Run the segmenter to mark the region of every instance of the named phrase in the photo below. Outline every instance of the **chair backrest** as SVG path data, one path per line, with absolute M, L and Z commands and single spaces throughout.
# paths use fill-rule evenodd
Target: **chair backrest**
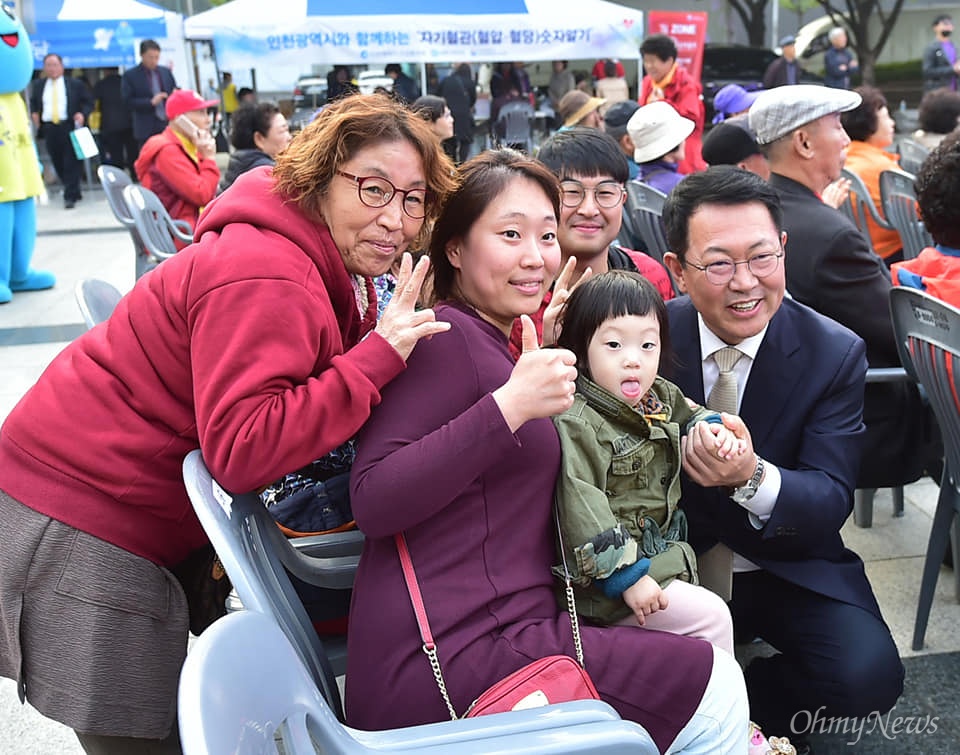
M 913 176 L 905 172 L 889 170 L 880 173 L 879 181 L 881 196 L 881 204 L 884 215 L 897 231 L 901 239 L 904 259 L 916 258 L 924 248 L 933 245 L 933 239 L 918 216 L 917 205 Z
M 137 279 L 155 266 L 156 262 L 147 251 L 136 226 L 133 214 L 124 195 L 126 187 L 131 186 L 132 182 L 129 176 L 125 171 L 110 165 L 100 165 L 96 171 L 105 193 L 109 205 L 115 217 L 129 232 L 133 243 L 135 254 L 135 275 Z
M 97 169 L 97 174 L 104 191 L 111 210 L 120 223 L 128 227 L 133 227 L 134 223 L 133 216 L 129 209 L 123 195 L 123 190 L 133 183 L 126 171 L 110 165 L 100 165 Z
M 894 330 L 903 367 L 923 386 L 939 426 L 944 443 L 945 457 L 952 484 L 960 491 L 960 310 L 917 289 L 897 286 L 890 290 L 890 304 Z
M 186 233 L 171 217 L 155 193 L 139 185 L 132 184 L 123 189 L 123 194 L 132 214 L 135 226 L 149 254 L 161 260 L 171 257 L 178 251 L 175 239 L 187 244 L 193 240 L 192 233 Z
M 84 321 L 88 329 L 108 319 L 123 296 L 119 290 L 108 282 L 98 279 L 82 279 L 77 282 L 75 289 L 75 296 Z
M 847 169 L 842 169 L 842 176 L 850 181 L 850 190 L 846 200 L 838 209 L 848 216 L 869 241 L 870 237 L 866 218 L 870 218 L 882 229 L 892 230 L 893 226 L 881 215 L 874 202 L 866 185 L 858 175 Z
M 903 138 L 899 140 L 898 149 L 900 156 L 900 167 L 905 171 L 915 175 L 919 171 L 922 164 L 930 153 L 929 148 L 910 138 Z
M 256 493 L 234 495 L 224 490 L 212 477 L 198 450 L 186 455 L 183 466 L 183 476 L 189 498 L 245 609 L 268 615 L 278 624 L 293 646 L 332 710 L 342 721 L 343 712 L 335 674 L 324 646 L 290 580 L 288 572 L 311 584 L 320 584 L 331 589 L 351 588 L 359 557 L 356 547 L 351 556 L 308 556 L 293 546 L 282 533 Z M 338 541 L 355 543 L 363 538 L 358 531 L 338 534 Z
M 626 185 L 627 197 L 625 208 L 633 219 L 633 232 L 640 236 L 650 256 L 662 263 L 664 255 L 669 249 L 661 218 L 662 210 L 666 195 L 655 188 L 637 181 L 628 181 Z
M 533 121 L 535 113 L 534 109 L 527 101 L 514 101 L 503 104 L 498 114 L 496 129 L 500 143 L 512 145 L 523 144 L 530 152 L 533 147 Z

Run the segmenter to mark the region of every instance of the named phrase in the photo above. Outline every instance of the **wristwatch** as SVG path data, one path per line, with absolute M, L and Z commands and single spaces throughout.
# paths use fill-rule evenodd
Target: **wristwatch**
M 762 458 L 757 455 L 757 463 L 752 477 L 742 486 L 734 489 L 731 495 L 732 500 L 738 504 L 744 504 L 752 499 L 755 495 L 759 487 L 764 474 L 764 462 Z

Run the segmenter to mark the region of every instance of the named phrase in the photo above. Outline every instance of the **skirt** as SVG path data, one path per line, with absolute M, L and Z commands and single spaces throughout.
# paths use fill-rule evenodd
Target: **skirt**
M 0 491 L 0 675 L 16 680 L 22 702 L 26 698 L 40 713 L 85 734 L 158 739 L 166 737 L 176 723 L 176 704 L 179 673 L 186 654 L 188 635 L 188 610 L 183 590 L 169 571 L 145 559 L 28 508 Z

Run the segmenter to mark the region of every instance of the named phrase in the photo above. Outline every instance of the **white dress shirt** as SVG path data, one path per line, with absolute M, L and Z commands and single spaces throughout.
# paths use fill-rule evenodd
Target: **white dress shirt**
M 777 500 L 782 481 L 779 468 L 765 460 L 764 477 L 755 495 L 748 501 L 742 505 L 748 512 L 748 519 L 755 528 L 761 529 L 770 517 Z M 704 395 L 709 395 L 719 375 L 719 369 L 712 356 L 717 351 L 729 345 L 716 336 L 706 325 L 701 315 L 697 313 L 702 360 Z M 737 405 L 738 413 L 747 381 L 755 359 L 766 332 L 766 326 L 761 332 L 735 345 L 743 354 L 733 369 L 737 379 Z M 734 572 L 758 570 L 757 566 L 734 551 Z
M 46 122 L 53 122 L 54 117 L 53 99 L 54 101 L 53 91 L 56 87 L 57 108 L 59 121 L 64 122 L 68 120 L 67 101 L 67 93 L 64 78 L 65 77 L 61 76 L 56 79 L 47 79 L 42 94 L 42 106 L 41 121 Z

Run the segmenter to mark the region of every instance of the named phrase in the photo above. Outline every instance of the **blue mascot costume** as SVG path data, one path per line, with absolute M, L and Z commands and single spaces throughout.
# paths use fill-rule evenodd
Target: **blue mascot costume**
M 0 12 L 0 304 L 10 302 L 14 292 L 47 289 L 56 284 L 53 273 L 30 269 L 30 263 L 33 255 L 37 228 L 36 197 L 43 193 L 44 187 L 25 102 L 20 94 L 32 79 L 33 59 L 30 41 L 23 24 L 4 6 Z

